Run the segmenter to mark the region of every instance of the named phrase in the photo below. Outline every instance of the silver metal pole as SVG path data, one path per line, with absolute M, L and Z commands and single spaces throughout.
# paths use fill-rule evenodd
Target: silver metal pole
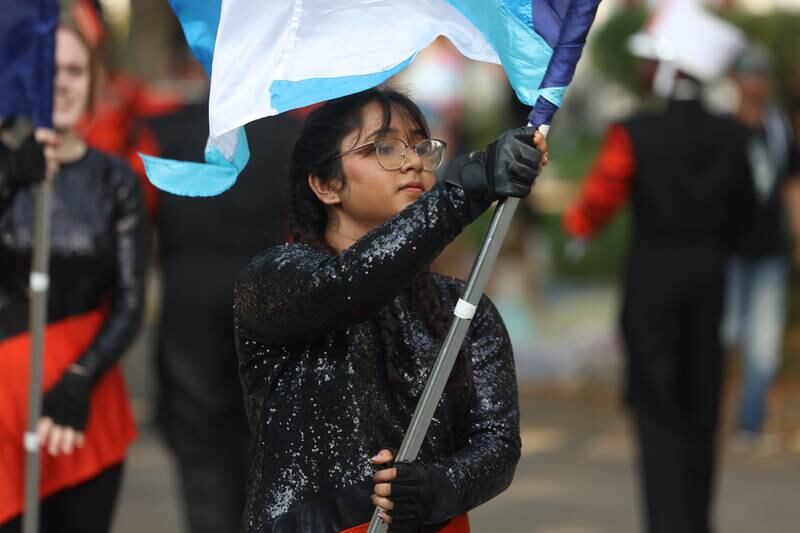
M 25 504 L 23 512 L 23 533 L 39 533 L 39 481 L 40 463 L 37 427 L 41 415 L 42 405 L 44 339 L 47 315 L 47 299 L 49 284 L 49 262 L 51 217 L 52 175 L 48 169 L 46 179 L 37 185 L 35 191 L 34 242 L 30 283 L 29 329 L 31 337 L 31 362 L 30 367 L 28 427 L 24 437 L 24 445 L 26 452 L 25 493 Z
M 509 197 L 499 203 L 495 211 L 463 293 L 454 311 L 455 317 L 437 357 L 426 386 L 418 403 L 395 461 L 411 462 L 416 459 L 425 436 L 469 327 L 473 315 L 482 296 L 520 200 L 519 198 Z M 375 508 L 366 533 L 385 533 L 389 527 L 377 516 L 381 509 Z M 550 125 L 539 125 L 538 130 L 545 138 L 549 132 Z
M 464 292 L 454 314 L 456 315 L 440 350 L 428 381 L 416 408 L 395 461 L 415 461 L 457 356 L 460 350 L 472 318 L 469 311 L 477 307 L 493 269 L 498 255 L 519 202 L 519 198 L 508 198 L 498 204 L 469 278 Z M 385 533 L 388 526 L 378 518 L 379 509 L 376 508 L 369 524 L 368 533 Z

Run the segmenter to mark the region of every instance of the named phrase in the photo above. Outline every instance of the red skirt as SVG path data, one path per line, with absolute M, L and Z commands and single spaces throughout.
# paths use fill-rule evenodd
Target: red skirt
M 123 377 L 118 367 L 114 365 L 92 389 L 89 415 L 85 433 L 85 445 L 71 454 L 52 456 L 42 449 L 41 459 L 40 497 L 44 498 L 63 489 L 79 484 L 95 476 L 105 469 L 122 461 L 129 446 L 136 438 L 136 430 Z M 0 524 L 23 512 L 25 454 L 23 439 L 27 426 L 30 347 L 30 335 L 25 333 L 0 341 Z M 47 326 L 45 337 L 44 386 L 46 391 L 55 384 L 66 369 L 80 357 L 96 336 L 107 314 L 99 309 L 85 314 L 58 321 Z
M 440 533 L 470 533 L 469 519 L 467 514 L 463 514 L 452 519 L 444 529 L 440 530 Z M 368 529 L 369 524 L 363 524 L 340 532 L 341 533 L 366 533 Z

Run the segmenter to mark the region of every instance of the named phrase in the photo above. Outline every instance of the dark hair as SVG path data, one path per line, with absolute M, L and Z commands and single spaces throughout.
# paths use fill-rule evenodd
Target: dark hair
M 327 208 L 318 199 L 308 184 L 308 176 L 313 174 L 327 184 L 344 181 L 341 158 L 334 157 L 342 151 L 341 142 L 348 134 L 363 128 L 362 110 L 370 103 L 376 103 L 381 106 L 383 114 L 382 128 L 389 128 L 393 113 L 398 113 L 406 123 L 413 123 L 413 129 L 420 129 L 429 137 L 429 128 L 420 110 L 407 96 L 389 88 L 375 88 L 366 91 L 329 101 L 310 113 L 300 133 L 292 154 L 289 176 L 291 181 L 292 207 L 289 218 L 289 226 L 292 239 L 296 242 L 305 242 L 313 246 L 327 248 L 322 237 L 329 222 Z
M 363 128 L 362 110 L 369 104 L 376 103 L 381 106 L 383 114 L 382 128 L 389 128 L 394 112 L 399 115 L 409 130 L 419 130 L 430 136 L 428 125 L 421 111 L 411 99 L 396 90 L 384 87 L 380 87 L 329 101 L 310 113 L 300 133 L 292 154 L 289 173 L 291 192 L 291 201 L 289 217 L 289 230 L 293 242 L 301 242 L 318 249 L 332 252 L 324 238 L 329 219 L 328 210 L 311 189 L 308 182 L 309 175 L 315 175 L 326 183 L 345 182 L 340 158 L 334 157 L 342 151 L 341 141 L 349 134 Z M 414 278 L 411 284 L 411 296 L 431 333 L 443 341 L 453 315 L 442 304 L 431 273 L 426 269 Z M 389 303 L 380 310 L 377 317 L 384 346 L 387 376 L 391 385 L 408 392 L 412 385 L 399 369 L 398 347 L 403 345 L 400 335 L 401 323 Z M 472 388 L 471 362 L 463 348 L 448 382 L 448 388 L 466 384 Z

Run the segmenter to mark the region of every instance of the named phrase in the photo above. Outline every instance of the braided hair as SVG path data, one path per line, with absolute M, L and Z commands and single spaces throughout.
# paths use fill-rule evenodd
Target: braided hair
M 289 219 L 290 236 L 293 242 L 301 242 L 320 250 L 334 253 L 324 238 L 329 221 L 328 209 L 318 198 L 308 183 L 308 175 L 314 175 L 327 184 L 343 186 L 345 178 L 340 158 L 334 157 L 340 153 L 342 139 L 363 127 L 362 111 L 368 104 L 377 103 L 383 111 L 383 127 L 388 128 L 394 112 L 399 114 L 403 121 L 413 124 L 413 130 L 419 130 L 430 136 L 429 128 L 422 113 L 413 101 L 401 93 L 389 88 L 379 87 L 330 101 L 316 109 L 308 116 L 293 150 L 289 172 L 291 192 Z M 412 303 L 416 306 L 428 329 L 436 338 L 443 340 L 449 328 L 452 316 L 442 303 L 431 273 L 426 269 L 413 279 L 410 286 Z M 390 303 L 383 307 L 376 316 L 383 345 L 387 379 L 391 385 L 404 392 L 409 391 L 412 385 L 398 370 L 403 345 L 401 322 Z M 471 361 L 462 348 L 448 382 L 447 388 L 455 388 L 466 385 L 472 389 Z

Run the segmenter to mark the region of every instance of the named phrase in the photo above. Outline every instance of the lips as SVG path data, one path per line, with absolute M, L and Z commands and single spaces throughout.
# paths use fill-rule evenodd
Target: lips
M 420 182 L 409 182 L 401 187 L 400 190 L 412 192 L 424 192 L 424 185 Z

